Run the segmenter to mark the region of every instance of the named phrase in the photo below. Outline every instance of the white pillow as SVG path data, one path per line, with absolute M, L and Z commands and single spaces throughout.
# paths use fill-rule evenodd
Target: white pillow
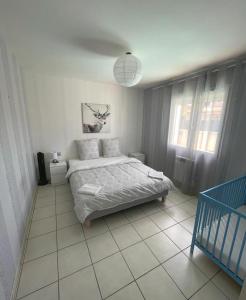
M 99 158 L 99 153 L 98 140 L 96 139 L 89 139 L 85 140 L 80 140 L 76 141 L 77 143 L 78 151 L 80 159 L 81 160 L 86 160 Z
M 119 139 L 118 138 L 114 138 L 112 139 L 104 139 L 102 140 L 103 156 L 106 157 L 113 157 L 120 156 L 122 155 L 120 151 Z

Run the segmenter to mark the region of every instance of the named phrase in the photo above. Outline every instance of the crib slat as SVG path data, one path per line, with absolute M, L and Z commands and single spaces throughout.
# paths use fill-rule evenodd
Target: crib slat
M 222 216 L 222 213 L 220 213 L 219 220 L 217 226 L 216 233 L 215 237 L 214 242 L 212 253 L 214 256 L 216 244 L 218 236 L 219 228 L 220 228 L 220 224 Z
M 198 222 L 197 228 L 197 232 L 200 232 L 200 230 L 203 218 L 204 213 L 205 203 L 202 199 L 200 202 L 201 202 L 200 212 Z M 201 240 L 200 241 L 201 243 Z
M 208 231 L 208 233 L 206 245 L 206 248 L 208 248 L 209 238 L 210 238 L 211 230 L 213 222 L 214 214 L 214 208 L 213 211 L 211 206 L 210 211 L 211 211 L 210 216 L 209 233 Z
M 228 217 L 225 231 L 222 244 L 220 255 L 220 261 L 222 258 L 223 252 L 226 238 L 227 236 L 228 229 L 231 217 L 231 212 L 230 212 Z
M 246 241 L 246 232 L 245 232 L 243 241 L 241 247 L 239 255 L 237 264 L 235 274 L 238 275 L 239 268 L 243 252 Z
M 233 251 L 236 238 L 239 226 L 240 220 L 240 216 L 238 216 L 236 227 L 235 229 L 233 238 L 230 250 L 228 259 L 227 264 L 228 269 L 230 267 L 231 257 Z
M 202 241 L 204 229 L 206 226 L 208 212 L 207 203 L 204 203 L 204 214 L 203 219 L 202 226 L 201 230 L 200 243 L 202 243 Z

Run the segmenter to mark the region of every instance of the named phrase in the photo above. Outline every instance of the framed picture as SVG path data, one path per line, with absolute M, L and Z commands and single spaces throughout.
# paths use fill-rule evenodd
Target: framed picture
M 82 103 L 81 105 L 82 115 L 82 127 L 83 133 L 109 133 L 110 131 L 110 126 L 111 116 L 110 105 L 108 104 L 83 103 Z

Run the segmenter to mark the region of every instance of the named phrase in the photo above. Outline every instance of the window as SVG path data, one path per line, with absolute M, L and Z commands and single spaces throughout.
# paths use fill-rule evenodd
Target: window
M 210 91 L 212 90 L 202 92 L 197 96 L 195 89 L 191 89 L 187 92 L 173 92 L 172 97 L 168 140 L 169 144 L 185 148 L 189 148 L 193 150 L 211 153 L 216 153 L 220 136 L 224 115 L 226 95 L 224 89 Z

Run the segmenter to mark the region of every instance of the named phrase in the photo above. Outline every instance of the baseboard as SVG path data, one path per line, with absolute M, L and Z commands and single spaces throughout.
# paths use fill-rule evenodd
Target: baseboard
M 22 242 L 21 249 L 18 266 L 16 272 L 14 281 L 12 289 L 11 298 L 9 299 L 13 300 L 16 300 L 17 294 L 20 278 L 21 273 L 24 259 L 25 252 L 27 244 L 28 237 L 31 224 L 32 217 L 35 205 L 36 196 L 37 192 L 37 185 L 36 188 L 34 190 L 32 198 L 32 202 L 26 222 L 23 240 Z

